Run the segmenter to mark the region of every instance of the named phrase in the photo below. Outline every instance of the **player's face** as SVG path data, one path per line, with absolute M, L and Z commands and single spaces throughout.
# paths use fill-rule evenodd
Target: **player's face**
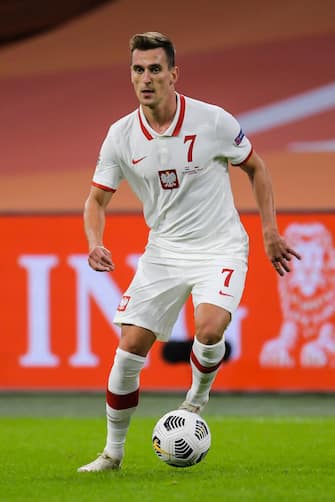
M 174 86 L 177 80 L 178 72 L 177 67 L 169 68 L 166 55 L 163 48 L 157 48 L 143 51 L 137 49 L 132 53 L 131 75 L 131 79 L 137 98 L 141 104 L 154 108 L 169 98 L 174 92 Z

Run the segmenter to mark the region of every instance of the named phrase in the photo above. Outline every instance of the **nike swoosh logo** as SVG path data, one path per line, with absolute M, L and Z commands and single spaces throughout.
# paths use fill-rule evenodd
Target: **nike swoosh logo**
M 224 293 L 224 292 L 220 290 L 219 293 L 220 295 L 224 296 L 228 296 L 233 298 L 234 296 L 230 294 L 226 293 Z
M 138 159 L 132 159 L 132 164 L 134 165 L 140 162 L 146 158 L 146 156 L 145 156 L 143 157 L 142 157 Z

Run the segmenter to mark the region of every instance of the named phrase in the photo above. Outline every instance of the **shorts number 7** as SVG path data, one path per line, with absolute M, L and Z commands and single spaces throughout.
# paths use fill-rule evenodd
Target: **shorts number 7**
M 227 268 L 223 268 L 221 271 L 222 274 L 226 274 L 226 276 L 224 282 L 224 287 L 229 287 L 229 285 L 232 275 L 234 271 L 234 269 Z M 220 289 L 219 293 L 223 295 L 226 295 L 226 293 L 223 293 Z

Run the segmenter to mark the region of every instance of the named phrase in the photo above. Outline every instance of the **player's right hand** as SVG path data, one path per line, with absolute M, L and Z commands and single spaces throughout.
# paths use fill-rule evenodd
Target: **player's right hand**
M 88 262 L 91 268 L 99 272 L 110 272 L 114 270 L 115 266 L 113 262 L 111 253 L 108 249 L 103 246 L 99 245 L 94 247 L 89 253 L 88 258 Z

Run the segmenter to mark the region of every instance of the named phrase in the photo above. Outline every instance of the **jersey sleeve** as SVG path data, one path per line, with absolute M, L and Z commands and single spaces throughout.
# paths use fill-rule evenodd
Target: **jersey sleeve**
M 234 116 L 222 109 L 219 109 L 217 124 L 217 130 L 218 138 L 222 147 L 222 152 L 225 157 L 230 160 L 232 165 L 240 165 L 248 159 L 252 152 L 252 147 L 251 143 L 244 133 L 238 121 Z
M 123 177 L 119 153 L 119 142 L 118 135 L 112 125 L 102 145 L 99 155 L 92 182 L 92 184 L 107 191 L 116 191 Z

